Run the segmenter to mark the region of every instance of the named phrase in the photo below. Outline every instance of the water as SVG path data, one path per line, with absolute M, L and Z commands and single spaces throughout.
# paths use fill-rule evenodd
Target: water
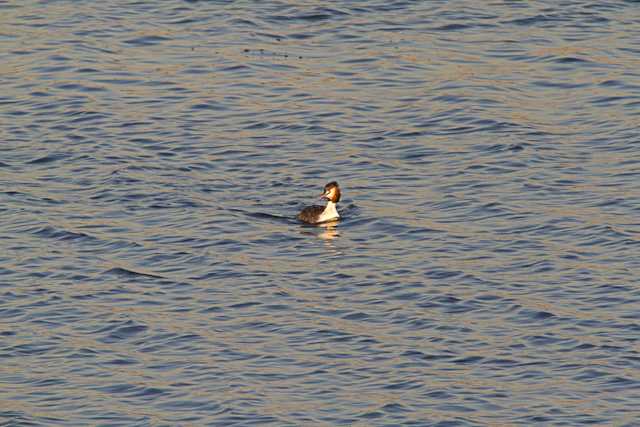
M 640 10 L 635 2 L 460 2 L 235 2 L 177 1 L 153 2 L 0 2 L 0 235 L 0 424 L 9 426 L 340 425 L 378 426 L 579 425 L 639 425 L 640 413 L 640 150 Z M 342 222 L 332 227 L 308 227 L 295 222 L 294 215 L 333 179 L 343 187 Z

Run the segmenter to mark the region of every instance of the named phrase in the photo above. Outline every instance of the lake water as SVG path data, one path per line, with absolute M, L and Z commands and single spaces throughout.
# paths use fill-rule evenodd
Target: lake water
M 251 1 L 1 1 L 0 12 L 0 426 L 242 426 L 325 426 L 640 425 L 640 5 L 636 2 L 426 2 L 377 0 L 332 2 Z M 294 218 L 333 179 L 342 185 L 341 222 L 324 228 L 301 225 Z

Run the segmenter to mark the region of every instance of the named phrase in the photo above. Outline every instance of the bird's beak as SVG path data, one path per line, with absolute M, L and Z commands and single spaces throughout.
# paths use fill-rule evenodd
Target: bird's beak
M 326 191 L 324 194 L 323 192 L 320 196 L 319 194 L 319 198 L 324 199 L 328 199 L 328 194 Z

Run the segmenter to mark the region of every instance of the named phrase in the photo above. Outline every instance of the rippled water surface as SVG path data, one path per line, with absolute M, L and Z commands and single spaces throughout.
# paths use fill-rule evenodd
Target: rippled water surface
M 146 425 L 394 426 L 565 425 L 640 425 L 640 10 L 638 2 L 422 2 L 374 0 L 345 2 L 121 1 L 0 1 L 0 424 L 9 426 Z M 294 217 L 332 179 L 343 188 L 342 219 L 336 226 L 312 227 L 299 224 Z

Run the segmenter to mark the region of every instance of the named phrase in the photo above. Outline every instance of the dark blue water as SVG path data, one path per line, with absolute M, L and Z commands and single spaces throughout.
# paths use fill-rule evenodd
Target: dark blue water
M 165 1 L 161 2 L 24 1 L 0 4 L 0 426 L 143 426 L 210 425 L 328 426 L 639 425 L 640 411 L 640 11 L 637 2 L 305 2 Z M 325 227 L 303 226 L 294 217 L 332 179 L 343 187 L 339 224 Z

